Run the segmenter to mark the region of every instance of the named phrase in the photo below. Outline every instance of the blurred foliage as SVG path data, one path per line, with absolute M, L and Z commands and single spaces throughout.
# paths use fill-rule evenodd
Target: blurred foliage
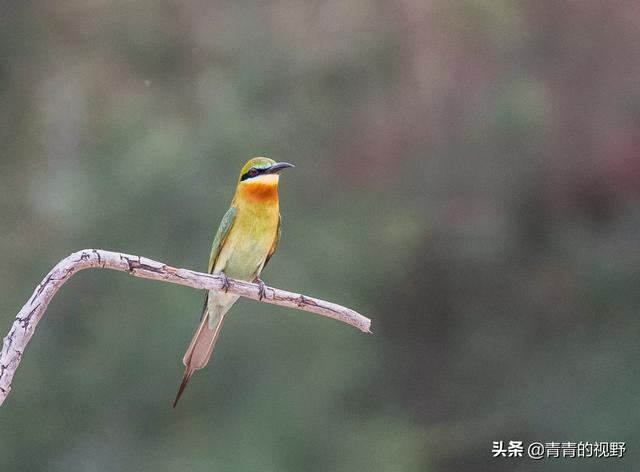
M 202 293 L 101 271 L 83 273 L 66 286 L 49 308 L 16 376 L 13 393 L 0 411 L 0 469 L 15 471 L 231 471 L 326 471 L 629 470 L 639 462 L 640 424 L 640 319 L 640 12 L 636 1 L 348 1 L 49 1 L 0 2 L 0 306 L 5 329 L 48 268 L 68 253 L 86 247 L 120 250 L 195 269 L 205 269 L 211 239 L 230 200 L 239 168 L 250 155 L 265 155 L 298 165 L 282 179 L 283 240 L 264 277 L 272 285 L 324 297 L 372 316 L 374 336 L 307 314 L 242 300 L 234 308 L 209 368 L 197 374 L 179 408 L 170 407 L 182 373 L 181 358 L 198 319 Z M 628 442 L 625 460 L 490 460 L 492 440 Z

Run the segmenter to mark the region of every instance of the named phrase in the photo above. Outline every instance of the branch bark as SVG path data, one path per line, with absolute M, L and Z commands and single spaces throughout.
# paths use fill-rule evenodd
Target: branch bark
M 3 340 L 2 350 L 0 354 L 0 406 L 10 393 L 13 376 L 19 365 L 25 349 L 48 305 L 61 286 L 75 273 L 85 269 L 98 268 L 122 271 L 137 277 L 173 283 L 198 289 L 215 290 L 219 291 L 223 289 L 223 279 L 218 276 L 170 266 L 144 257 L 96 249 L 86 249 L 72 254 L 58 263 L 35 289 L 33 294 L 18 314 L 8 334 Z M 347 323 L 366 333 L 370 333 L 371 320 L 348 308 L 326 301 L 266 286 L 266 296 L 260 300 L 258 284 L 228 278 L 230 284 L 228 292 L 259 301 L 310 312 Z

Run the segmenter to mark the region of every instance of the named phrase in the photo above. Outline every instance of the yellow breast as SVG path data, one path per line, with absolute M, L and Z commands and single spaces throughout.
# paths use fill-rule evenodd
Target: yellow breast
M 237 210 L 235 220 L 214 267 L 214 271 L 223 271 L 230 277 L 246 280 L 251 280 L 258 275 L 275 240 L 277 233 L 279 221 L 279 210 L 277 176 L 269 176 L 277 179 L 258 179 L 254 182 L 239 185 L 233 203 Z

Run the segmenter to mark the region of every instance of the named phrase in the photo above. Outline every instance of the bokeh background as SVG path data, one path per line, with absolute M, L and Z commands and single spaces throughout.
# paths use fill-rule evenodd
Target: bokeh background
M 230 201 L 239 169 L 249 156 L 265 155 L 298 165 L 280 180 L 284 238 L 264 277 L 268 283 L 348 305 L 372 317 L 374 335 L 364 335 L 346 325 L 288 309 L 240 300 L 227 321 L 211 365 L 196 375 L 177 410 L 170 409 L 182 372 L 181 358 L 198 321 L 203 295 L 194 290 L 103 271 L 84 272 L 65 286 L 44 317 L 16 375 L 13 392 L 0 411 L 0 469 L 4 471 L 426 471 L 631 470 L 640 464 L 640 8 L 638 1 L 538 0 L 259 1 L 42 1 L 0 2 L 0 316 L 2 336 L 42 276 L 62 257 L 85 246 L 118 250 L 204 271 L 213 235 Z M 552 441 L 627 441 L 625 459 L 575 460 L 490 459 L 495 440 Z

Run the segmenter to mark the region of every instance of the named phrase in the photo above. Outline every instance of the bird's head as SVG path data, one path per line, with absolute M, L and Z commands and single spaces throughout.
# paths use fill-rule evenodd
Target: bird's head
M 279 175 L 279 172 L 286 168 L 294 167 L 294 165 L 286 162 L 277 162 L 269 158 L 263 157 L 253 157 L 245 164 L 241 171 L 239 179 L 240 182 L 249 184 L 254 183 L 259 183 L 263 184 L 269 182 L 277 184 Z
M 238 190 L 241 190 L 243 194 L 257 198 L 262 197 L 266 198 L 275 191 L 277 197 L 277 190 L 279 179 L 279 173 L 284 169 L 294 167 L 294 165 L 286 162 L 277 162 L 269 158 L 263 157 L 253 157 L 245 164 L 240 173 L 238 184 Z

